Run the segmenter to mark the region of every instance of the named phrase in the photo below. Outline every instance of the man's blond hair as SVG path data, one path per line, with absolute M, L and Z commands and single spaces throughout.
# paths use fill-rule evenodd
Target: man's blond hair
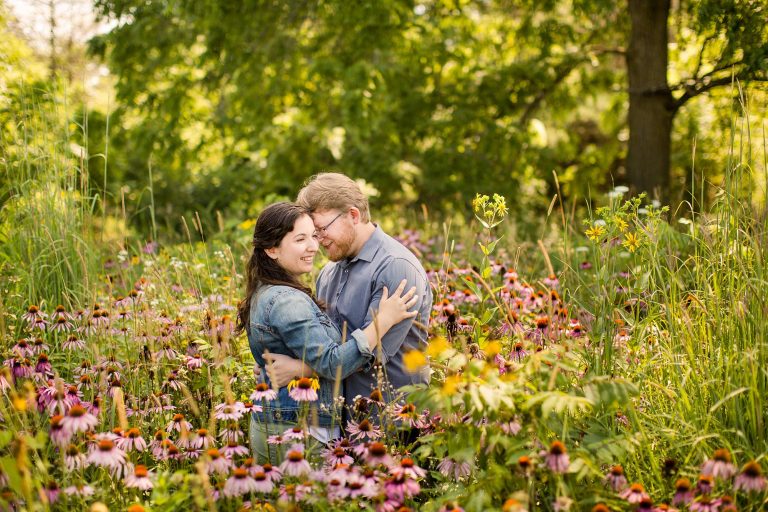
M 361 221 L 365 223 L 370 221 L 369 207 L 367 198 L 362 192 L 356 182 L 341 173 L 319 173 L 308 179 L 298 194 L 296 202 L 311 212 L 327 210 L 338 210 L 343 212 L 351 207 L 355 207 L 360 211 Z

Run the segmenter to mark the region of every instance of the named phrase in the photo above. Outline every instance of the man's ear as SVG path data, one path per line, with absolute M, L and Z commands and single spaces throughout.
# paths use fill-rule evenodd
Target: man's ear
M 361 215 L 359 209 L 353 206 L 354 207 L 350 207 L 349 212 L 350 217 L 352 220 L 353 224 L 357 224 L 360 223 Z

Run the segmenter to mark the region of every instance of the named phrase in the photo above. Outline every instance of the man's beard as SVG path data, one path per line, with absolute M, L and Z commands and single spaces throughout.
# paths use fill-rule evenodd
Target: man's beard
M 352 247 L 356 239 L 356 234 L 354 230 L 351 230 L 347 236 L 334 240 L 330 248 L 326 249 L 327 255 L 330 261 L 337 262 L 352 256 Z

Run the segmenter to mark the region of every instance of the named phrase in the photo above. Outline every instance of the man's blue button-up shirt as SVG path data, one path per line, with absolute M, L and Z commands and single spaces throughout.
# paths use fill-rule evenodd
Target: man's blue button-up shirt
M 417 318 L 403 321 L 393 327 L 381 340 L 380 349 L 374 350 L 378 362 L 382 363 L 385 382 L 377 383 L 377 369 L 367 367 L 351 374 L 344 380 L 346 403 L 352 405 L 356 396 L 369 396 L 373 388 L 379 388 L 387 400 L 392 399 L 392 392 L 405 385 L 429 382 L 429 369 L 425 368 L 415 374 L 407 372 L 403 363 L 403 354 L 412 349 L 424 349 L 426 345 L 427 330 L 432 304 L 432 294 L 425 270 L 414 254 L 378 227 L 356 257 L 336 262 L 331 262 L 322 269 L 317 281 L 317 297 L 326 302 L 328 315 L 339 326 L 346 325 L 347 333 L 363 328 L 373 321 L 373 310 L 377 310 L 385 285 L 392 294 L 403 279 L 407 280 L 406 290 L 415 285 L 419 298 Z

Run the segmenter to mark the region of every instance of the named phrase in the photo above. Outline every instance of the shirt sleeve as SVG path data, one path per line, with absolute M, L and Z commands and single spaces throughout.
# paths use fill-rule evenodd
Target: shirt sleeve
M 315 308 L 309 297 L 300 292 L 287 292 L 281 294 L 276 298 L 269 315 L 270 324 L 277 332 L 294 358 L 302 360 L 321 376 L 327 379 L 335 379 L 339 368 L 341 368 L 341 378 L 345 378 L 374 357 L 363 331 L 357 330 L 350 334 L 348 343 L 341 343 L 341 336 L 332 337 L 323 322 L 330 323 L 329 319 Z
M 424 300 L 429 300 L 428 284 L 425 278 L 413 264 L 404 259 L 391 259 L 376 279 L 374 291 L 363 326 L 368 326 L 373 320 L 373 311 L 377 311 L 381 300 L 384 285 L 390 294 L 394 293 L 403 279 L 407 280 L 405 292 L 415 285 L 419 299 L 413 309 L 422 310 Z M 381 362 L 385 364 L 399 351 L 416 319 L 426 325 L 427 319 L 421 318 L 417 317 L 404 320 L 392 327 L 381 339 L 381 351 L 374 349 L 375 354 L 380 355 Z

